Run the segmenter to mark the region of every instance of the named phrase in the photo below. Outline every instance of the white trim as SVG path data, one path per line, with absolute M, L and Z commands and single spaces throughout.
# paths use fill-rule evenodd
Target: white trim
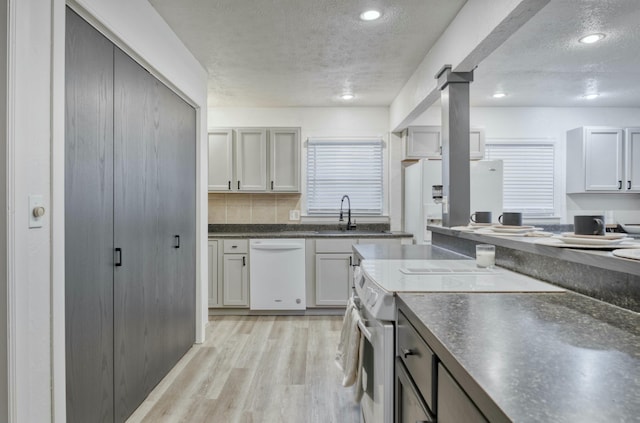
M 51 297 L 50 301 L 51 311 L 51 414 L 53 423 L 61 423 L 66 421 L 66 348 L 65 280 L 65 135 L 65 59 L 66 17 L 64 0 L 52 0 L 51 33 L 52 40 L 51 47 L 51 170 L 51 198 L 50 202 L 51 242 L 50 246 L 51 262 Z
M 8 399 L 8 422 L 13 423 L 17 421 L 18 408 L 17 385 L 16 339 L 17 328 L 16 302 L 16 288 L 15 271 L 16 267 L 15 244 L 15 217 L 14 213 L 15 187 L 15 111 L 15 85 L 14 81 L 16 73 L 15 47 L 16 31 L 16 4 L 17 0 L 8 0 L 7 51 L 7 110 L 6 167 L 6 232 L 7 242 L 6 246 L 7 286 L 7 327 L 8 349 L 7 353 Z

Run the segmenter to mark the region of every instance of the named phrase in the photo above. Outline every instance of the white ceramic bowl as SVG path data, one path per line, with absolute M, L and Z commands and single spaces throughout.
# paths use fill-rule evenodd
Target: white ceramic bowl
M 623 229 L 626 232 L 632 234 L 640 234 L 640 224 L 624 224 L 620 223 L 620 225 Z

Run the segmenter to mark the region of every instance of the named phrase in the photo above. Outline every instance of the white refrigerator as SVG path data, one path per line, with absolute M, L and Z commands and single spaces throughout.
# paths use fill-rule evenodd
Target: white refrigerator
M 417 244 L 430 243 L 432 234 L 426 228 L 428 224 L 439 225 L 442 221 L 442 205 L 433 200 L 432 191 L 433 185 L 442 185 L 442 160 L 435 160 L 423 159 L 404 168 L 404 231 L 412 233 Z M 503 164 L 501 160 L 480 160 L 478 161 L 470 161 L 470 213 L 477 211 L 491 211 L 493 220 L 495 223 L 502 212 L 503 200 Z

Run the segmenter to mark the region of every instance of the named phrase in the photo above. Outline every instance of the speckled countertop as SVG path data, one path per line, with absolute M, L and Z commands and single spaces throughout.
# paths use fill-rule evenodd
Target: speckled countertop
M 224 233 L 208 233 L 208 239 L 220 239 L 227 238 L 241 239 L 264 238 L 411 238 L 412 234 L 401 232 L 381 232 L 359 231 L 292 231 L 270 232 L 252 232 Z
M 543 422 L 638 422 L 640 414 L 640 315 L 572 292 L 561 294 L 399 294 L 399 307 L 406 312 L 428 344 L 469 396 L 490 421 Z
M 243 239 L 258 238 L 412 238 L 412 234 L 404 232 L 390 231 L 388 224 L 362 224 L 358 225 L 357 229 L 348 231 L 344 230 L 344 225 L 298 224 L 210 224 L 208 233 L 209 239 L 224 238 L 239 238 Z

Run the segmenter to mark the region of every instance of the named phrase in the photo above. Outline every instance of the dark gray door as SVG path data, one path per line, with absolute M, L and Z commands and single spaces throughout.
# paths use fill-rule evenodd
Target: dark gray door
M 142 401 L 164 374 L 165 368 L 159 358 L 164 354 L 164 333 L 162 328 L 166 321 L 164 315 L 167 278 L 166 259 L 172 243 L 164 235 L 166 222 L 162 221 L 160 212 L 167 198 L 162 192 L 160 181 L 162 171 L 159 160 L 160 148 L 160 102 L 156 80 L 144 69 L 116 47 L 115 51 L 114 92 L 114 190 L 114 245 L 122 250 L 122 266 L 116 267 L 114 283 L 114 344 L 115 374 L 114 381 L 116 422 L 124 421 Z
M 115 405 L 116 421 L 124 421 L 168 372 L 193 343 L 195 332 L 195 110 L 125 54 L 116 48 L 115 55 L 114 177 L 115 191 L 114 241 L 116 247 L 122 249 L 122 266 L 116 268 L 114 292 L 115 370 Z
M 171 278 L 169 289 L 173 303 L 168 304 L 171 320 L 168 324 L 167 329 L 171 341 L 167 346 L 170 352 L 168 359 L 171 364 L 178 360 L 194 342 L 195 334 L 195 147 L 196 131 L 195 110 L 169 89 L 163 86 L 161 100 L 163 117 L 161 126 L 163 135 L 161 160 L 163 169 L 162 187 L 169 200 L 163 209 L 172 232 L 168 235 L 173 236 L 176 243 L 170 263 L 169 274 Z
M 66 14 L 66 55 L 65 164 L 65 264 L 66 372 L 67 422 L 113 422 L 113 131 L 113 44 L 68 8 Z

